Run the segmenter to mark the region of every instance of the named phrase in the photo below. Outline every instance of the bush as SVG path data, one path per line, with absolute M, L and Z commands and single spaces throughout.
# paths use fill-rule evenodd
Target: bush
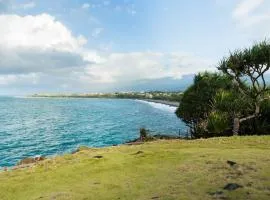
M 140 140 L 143 141 L 148 137 L 148 131 L 144 128 L 140 128 Z

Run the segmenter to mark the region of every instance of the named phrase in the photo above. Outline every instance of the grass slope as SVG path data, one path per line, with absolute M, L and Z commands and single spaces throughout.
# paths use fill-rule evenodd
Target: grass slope
M 43 161 L 30 168 L 0 173 L 0 200 L 27 200 L 38 199 L 42 200 L 55 199 L 72 199 L 76 200 L 85 199 L 169 199 L 270 199 L 270 136 L 251 136 L 247 137 L 213 138 L 205 140 L 183 141 L 176 140 L 168 141 L 157 141 L 140 145 L 111 147 L 99 149 L 90 149 L 84 148 L 75 154 L 61 156 Z M 233 191 L 222 190 L 227 183 L 237 183 L 244 186 Z M 236 161 L 237 165 L 231 166 L 227 164 L 227 160 Z M 98 155 L 103 156 L 102 158 L 93 158 Z

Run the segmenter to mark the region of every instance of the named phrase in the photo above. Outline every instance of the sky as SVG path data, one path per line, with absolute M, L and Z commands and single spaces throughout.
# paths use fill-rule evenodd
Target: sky
M 191 81 L 195 73 L 206 71 L 215 71 L 219 61 L 231 51 L 241 48 L 250 46 L 256 42 L 270 38 L 270 1 L 264 0 L 124 0 L 0 0 L 0 95 L 21 95 L 39 93 L 76 93 L 155 90 L 183 90 Z

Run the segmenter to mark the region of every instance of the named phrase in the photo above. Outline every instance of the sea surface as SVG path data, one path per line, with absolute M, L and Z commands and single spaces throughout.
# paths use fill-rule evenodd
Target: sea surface
M 151 130 L 154 135 L 159 133 L 171 135 L 179 135 L 179 128 L 184 135 L 187 126 L 174 115 L 175 108 L 160 104 L 134 100 L 106 99 L 89 99 L 55 98 L 28 98 L 6 97 L 0 97 L 0 167 L 7 167 L 12 166 L 22 159 L 28 157 L 41 156 L 52 156 L 72 152 L 80 146 L 84 145 L 92 147 L 100 147 L 121 144 L 133 139 L 138 138 L 141 127 Z

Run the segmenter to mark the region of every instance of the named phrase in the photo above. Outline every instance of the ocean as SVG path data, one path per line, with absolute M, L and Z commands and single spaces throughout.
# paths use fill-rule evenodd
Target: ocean
M 187 128 L 183 122 L 174 115 L 175 108 L 165 105 L 135 100 L 117 99 L 51 98 L 29 98 L 7 97 L 0 97 L 0 167 L 7 167 L 12 166 L 22 159 L 28 157 L 41 156 L 53 156 L 71 152 L 75 150 L 80 146 L 101 147 L 121 144 L 128 141 L 139 137 L 139 129 L 143 127 L 150 130 L 154 134 L 159 134 L 178 135 L 180 129 L 183 134 Z

